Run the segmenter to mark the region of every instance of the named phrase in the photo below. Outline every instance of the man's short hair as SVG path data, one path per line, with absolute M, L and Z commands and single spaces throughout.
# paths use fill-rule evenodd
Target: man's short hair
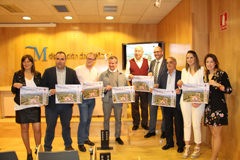
M 58 51 L 55 56 L 57 56 L 59 54 L 64 54 L 66 60 L 66 56 L 65 52 L 61 51 Z
M 116 59 L 116 63 L 118 63 L 118 58 L 115 56 L 111 56 L 107 59 L 111 60 L 109 59 Z
M 94 55 L 95 58 L 93 59 L 97 59 L 97 54 L 92 52 L 88 52 L 90 53 L 87 53 L 86 57 L 89 55 Z
M 175 62 L 177 65 L 177 60 L 173 57 L 169 57 L 167 58 L 172 58 Z

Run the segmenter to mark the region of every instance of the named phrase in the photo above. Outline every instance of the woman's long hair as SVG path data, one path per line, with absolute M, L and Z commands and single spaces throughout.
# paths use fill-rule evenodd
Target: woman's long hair
M 197 55 L 195 51 L 191 50 L 190 50 L 186 53 L 188 54 L 189 53 L 193 55 L 195 59 L 195 63 L 194 70 L 196 73 L 198 69 L 199 70 L 201 66 L 199 64 L 199 60 Z M 187 58 L 186 60 L 186 71 L 188 71 L 189 67 L 190 67 L 188 63 L 187 62 Z
M 24 74 L 25 69 L 24 68 L 23 63 L 28 57 L 28 60 L 32 62 L 31 73 L 34 73 L 32 74 L 37 75 L 37 73 L 35 69 L 35 66 L 33 57 L 30 55 L 24 55 L 21 60 L 21 68 L 20 75 Z
M 213 59 L 214 63 L 216 64 L 215 67 L 215 74 L 217 71 L 221 71 L 221 69 L 219 67 L 219 63 L 217 58 L 214 54 L 210 53 L 206 55 L 204 59 L 204 74 L 205 78 L 204 76 L 204 81 L 207 82 L 207 77 L 209 73 L 209 71 L 206 66 L 206 61 L 208 57 L 209 59 L 209 57 Z

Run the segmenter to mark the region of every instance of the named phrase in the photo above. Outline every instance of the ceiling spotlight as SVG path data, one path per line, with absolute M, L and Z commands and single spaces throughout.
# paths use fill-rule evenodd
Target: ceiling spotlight
M 160 8 L 161 4 L 163 0 L 156 0 L 156 2 L 154 4 L 155 7 Z
M 112 16 L 107 16 L 106 18 L 107 20 L 111 20 L 115 18 Z
M 21 17 L 25 20 L 31 20 L 31 17 L 23 16 L 25 17 Z
M 64 18 L 68 20 L 74 19 L 72 18 L 74 17 L 69 16 L 65 16 Z

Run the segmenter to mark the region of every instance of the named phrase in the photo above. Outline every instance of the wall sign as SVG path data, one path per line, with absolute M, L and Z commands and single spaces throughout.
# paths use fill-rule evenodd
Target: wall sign
M 220 31 L 223 31 L 227 29 L 227 12 L 223 12 L 225 13 L 220 14 Z

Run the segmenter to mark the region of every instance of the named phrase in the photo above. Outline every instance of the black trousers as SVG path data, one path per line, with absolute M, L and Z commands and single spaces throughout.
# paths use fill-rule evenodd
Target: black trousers
M 141 125 L 147 125 L 148 123 L 148 92 L 135 92 L 135 103 L 132 103 L 132 111 L 133 125 L 137 125 L 137 127 L 140 123 L 140 119 L 139 106 L 139 97 L 141 102 L 140 108 L 141 106 L 141 114 L 142 118 Z
M 185 146 L 185 142 L 183 140 L 183 134 L 184 136 L 183 129 L 183 119 L 182 115 L 181 110 L 177 110 L 176 108 L 166 107 L 164 107 L 165 123 L 165 128 L 167 144 L 171 146 L 174 146 L 173 135 L 174 135 L 173 130 L 173 116 L 175 119 L 175 132 L 177 141 L 177 145 L 180 147 L 184 147 Z

